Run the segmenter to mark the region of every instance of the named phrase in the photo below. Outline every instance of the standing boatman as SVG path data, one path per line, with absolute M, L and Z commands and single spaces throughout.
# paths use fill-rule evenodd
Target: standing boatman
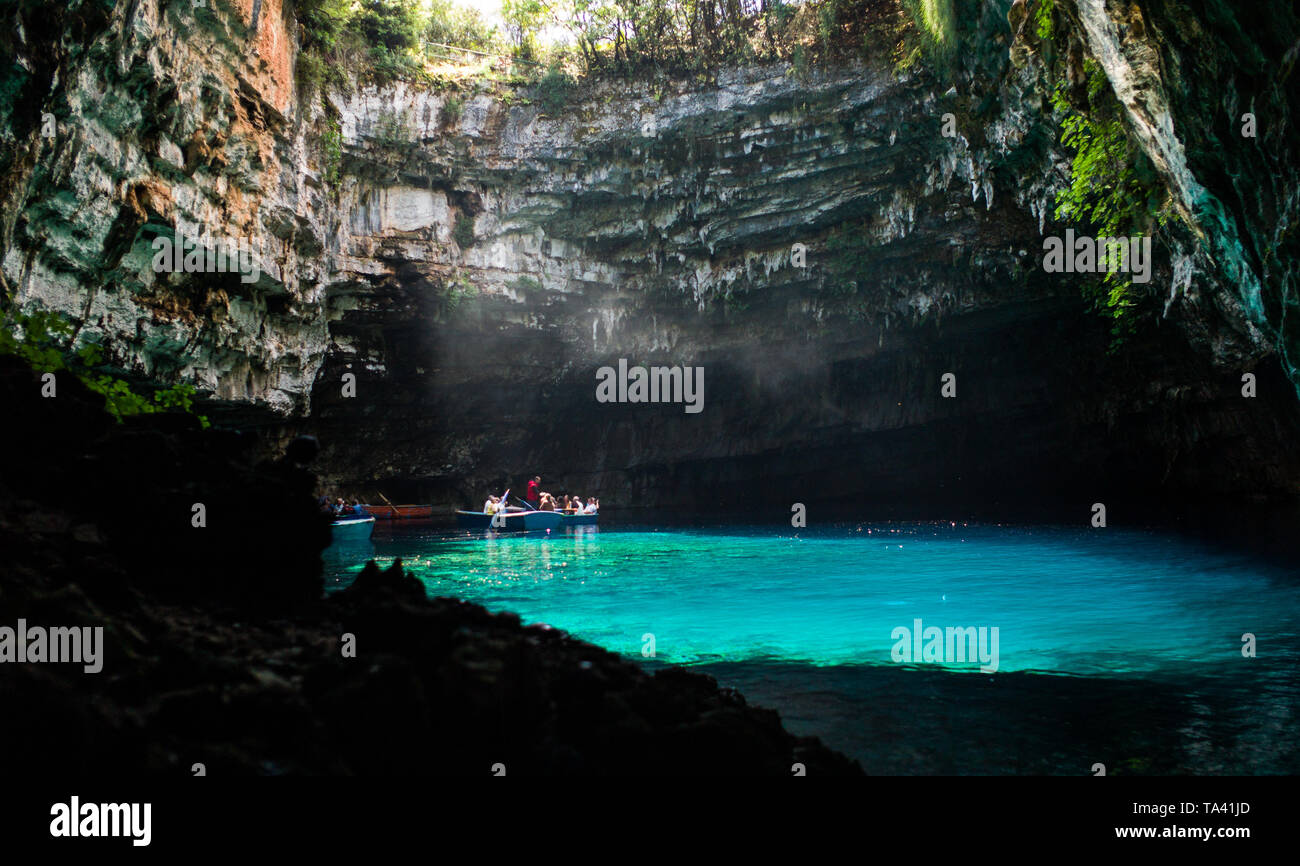
M 537 510 L 540 506 L 540 476 L 536 476 L 528 482 L 525 499 L 527 503 L 533 510 Z

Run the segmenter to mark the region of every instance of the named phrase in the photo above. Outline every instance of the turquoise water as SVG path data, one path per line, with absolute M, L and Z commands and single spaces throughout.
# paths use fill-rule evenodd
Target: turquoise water
M 1135 701 L 1162 701 L 1148 712 L 1181 740 L 1167 770 L 1196 771 L 1179 763 L 1207 740 L 1225 772 L 1250 762 L 1291 766 L 1300 655 L 1300 573 L 1166 533 L 1115 529 L 986 526 L 943 524 L 840 525 L 810 531 L 764 527 L 668 530 L 579 528 L 550 535 L 465 533 L 406 526 L 379 528 L 370 542 L 332 547 L 326 554 L 328 587 L 345 586 L 370 556 L 385 564 L 398 556 L 434 595 L 456 596 L 561 629 L 636 660 L 652 634 L 656 661 L 696 666 L 782 710 L 798 733 L 815 733 L 860 756 L 873 755 L 868 733 L 856 732 L 863 696 L 888 691 L 941 688 L 978 711 L 979 684 L 1020 672 L 1039 672 L 1137 684 L 1139 698 L 1114 696 L 1113 719 L 1090 724 L 1116 727 L 1106 748 L 1137 750 L 1124 731 L 1148 722 L 1119 719 Z M 917 618 L 925 627 L 998 629 L 996 676 L 978 673 L 978 662 L 893 660 L 897 628 L 912 629 Z M 1017 712 L 1031 712 L 1062 688 L 1058 676 L 1032 678 Z M 1266 717 L 1273 731 L 1243 753 L 1241 730 Z M 1242 657 L 1242 634 L 1256 635 L 1258 658 Z M 1211 706 L 1203 734 L 1194 730 L 1201 705 Z M 1098 698 L 1085 690 L 1064 703 Z
M 924 525 L 843 527 L 799 532 L 757 528 L 730 530 L 574 530 L 549 536 L 508 534 L 492 537 L 402 528 L 393 533 L 378 529 L 370 551 L 331 557 L 331 587 L 348 583 L 369 554 L 384 564 L 399 555 L 432 595 L 455 596 L 519 614 L 526 623 L 546 623 L 620 653 L 642 656 L 643 635 L 654 634 L 656 658 L 673 663 L 774 660 L 815 664 L 893 664 L 894 629 L 921 627 L 998 627 L 999 671 L 1032 670 L 1088 675 L 1154 674 L 1188 669 L 1234 675 L 1253 663 L 1241 655 L 1243 633 L 1255 633 L 1263 654 L 1295 661 L 1300 642 L 1300 582 L 1284 571 L 1163 534 L 1112 530 Z M 972 670 L 978 665 L 940 662 L 940 666 Z

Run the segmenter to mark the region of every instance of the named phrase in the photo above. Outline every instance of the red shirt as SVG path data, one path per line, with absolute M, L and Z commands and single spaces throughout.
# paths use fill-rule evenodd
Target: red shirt
M 538 502 L 540 498 L 539 495 L 539 483 L 534 480 L 530 480 L 527 485 L 526 500 L 530 502 Z

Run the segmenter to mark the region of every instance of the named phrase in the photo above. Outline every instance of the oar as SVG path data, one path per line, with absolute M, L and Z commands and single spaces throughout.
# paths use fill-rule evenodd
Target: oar
M 528 508 L 528 510 L 534 511 L 538 510 L 531 505 L 527 500 L 523 500 L 516 496 L 516 500 Z

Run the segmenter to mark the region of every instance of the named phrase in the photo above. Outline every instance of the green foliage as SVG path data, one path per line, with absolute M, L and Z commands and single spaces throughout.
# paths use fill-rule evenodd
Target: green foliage
M 465 274 L 458 274 L 445 284 L 439 296 L 440 307 L 443 314 L 453 313 L 465 303 L 478 297 L 480 293 L 478 289 Z
M 70 346 L 74 332 L 72 324 L 57 314 L 46 311 L 37 311 L 30 314 L 11 313 L 0 321 L 0 354 L 11 354 L 23 358 L 34 369 L 41 373 L 65 370 L 76 376 L 90 391 L 101 395 L 105 401 L 105 408 L 120 424 L 124 417 L 174 410 L 192 414 L 195 389 L 187 384 L 178 384 L 154 391 L 151 396 L 135 391 L 127 381 L 114 375 L 106 369 L 102 348 L 95 343 L 87 343 L 74 350 Z M 198 419 L 205 429 L 209 426 L 208 418 L 200 415 Z
M 326 62 L 319 54 L 309 51 L 301 51 L 296 62 L 296 72 L 299 89 L 305 93 L 309 93 L 318 88 L 324 83 L 328 75 Z
M 458 95 L 449 95 L 442 110 L 447 124 L 455 123 L 459 118 L 465 102 L 465 97 Z
M 828 48 L 838 24 L 838 0 L 828 0 L 817 7 L 817 32 L 818 42 L 824 49 Z
M 473 230 L 473 219 L 470 215 L 463 213 L 458 213 L 455 219 L 452 235 L 459 247 L 463 250 L 473 246 L 475 240 Z
M 793 73 L 798 80 L 803 81 L 807 81 L 809 74 L 809 67 L 808 54 L 803 45 L 796 45 L 793 50 L 791 60 L 791 66 Z
M 303 52 L 311 57 L 299 61 L 299 77 L 306 85 L 338 81 L 344 67 L 374 80 L 426 77 L 424 51 L 439 57 L 439 48 L 422 45 L 424 41 L 490 54 L 507 52 L 527 65 L 527 79 L 545 81 L 543 99 L 554 108 L 564 102 L 570 70 L 580 75 L 607 72 L 626 74 L 704 71 L 722 64 L 760 60 L 787 60 L 797 53 L 803 75 L 812 60 L 843 50 L 855 54 L 894 42 L 892 16 L 881 10 L 879 0 L 555 0 L 502 0 L 503 33 L 486 23 L 478 12 L 455 0 L 298 0 L 295 13 L 303 28 Z M 954 0 L 903 0 L 913 3 L 931 41 L 950 50 Z M 545 48 L 540 46 L 542 33 L 557 39 Z
M 557 64 L 553 64 L 538 82 L 535 88 L 535 98 L 547 114 L 556 115 L 562 111 L 570 95 L 576 86 L 576 81 Z
M 61 345 L 72 337 L 73 329 L 66 320 L 50 312 L 38 311 L 28 315 L 16 314 L 7 315 L 0 323 L 0 354 L 10 354 L 20 356 L 39 372 L 52 372 L 69 368 Z M 15 335 L 14 329 L 22 331 L 21 339 Z
M 539 0 L 503 0 L 501 7 L 502 16 L 506 26 L 506 34 L 514 56 L 525 61 L 534 61 L 538 55 L 537 34 L 546 22 L 549 11 Z
M 1168 217 L 1157 182 L 1148 160 L 1130 139 L 1116 101 L 1102 70 L 1091 60 L 1084 62 L 1087 77 L 1088 111 L 1080 111 L 1071 106 L 1062 83 L 1053 93 L 1052 106 L 1063 114 L 1061 141 L 1072 153 L 1069 186 L 1057 192 L 1055 218 L 1087 227 L 1095 237 L 1122 237 L 1148 234 Z M 1123 272 L 1113 269 L 1098 282 L 1085 285 L 1085 292 L 1098 310 L 1115 320 L 1112 330 L 1116 346 L 1137 327 L 1136 316 L 1146 295 Z
M 385 46 L 370 46 L 366 74 L 374 81 L 383 82 L 397 80 L 412 80 L 419 79 L 423 71 L 422 62 L 407 50 L 395 49 Z
M 539 55 L 535 37 L 544 30 L 552 34 L 563 34 L 565 48 L 550 48 L 550 60 L 575 69 L 584 75 L 603 72 L 635 73 L 648 70 L 658 73 L 706 70 L 727 63 L 790 58 L 796 50 L 803 50 L 805 59 L 847 49 L 856 54 L 862 49 L 867 32 L 880 18 L 878 0 L 598 0 L 504 0 L 503 9 L 507 37 L 516 57 L 531 59 Z
M 906 67 L 913 65 L 923 57 L 933 69 L 948 71 L 958 57 L 959 37 L 953 0 L 902 0 L 902 5 L 915 28 L 909 35 L 907 56 L 902 65 Z
M 391 148 L 409 147 L 413 145 L 414 133 L 406 115 L 393 111 L 383 111 L 377 119 L 374 129 L 374 139 L 383 146 Z
M 1039 38 L 1045 40 L 1051 40 L 1054 32 L 1053 7 L 1053 0 L 1035 0 L 1033 12 L 1036 32 Z
M 420 0 L 299 0 L 295 13 L 303 31 L 303 49 L 296 64 L 301 87 L 312 87 L 324 82 L 342 84 L 345 79 L 344 66 L 377 81 L 399 78 L 419 78 L 424 68 L 418 54 L 427 24 Z
M 330 115 L 321 137 L 324 164 L 323 169 L 324 180 L 329 187 L 334 188 L 339 184 L 341 174 L 342 156 L 342 134 L 341 123 L 338 117 Z
M 304 50 L 329 51 L 334 49 L 351 16 L 352 0 L 298 0 L 295 5 L 296 17 L 302 25 L 304 37 L 303 46 Z
M 485 22 L 477 9 L 455 3 L 450 0 L 430 0 L 427 21 L 424 28 L 424 38 L 431 42 L 440 43 L 480 51 L 490 51 L 496 49 L 499 35 L 495 28 Z
M 418 47 L 421 39 L 422 27 L 418 0 L 357 0 L 353 14 L 349 22 L 349 27 L 359 34 L 372 49 L 385 49 L 389 52 L 400 52 Z

